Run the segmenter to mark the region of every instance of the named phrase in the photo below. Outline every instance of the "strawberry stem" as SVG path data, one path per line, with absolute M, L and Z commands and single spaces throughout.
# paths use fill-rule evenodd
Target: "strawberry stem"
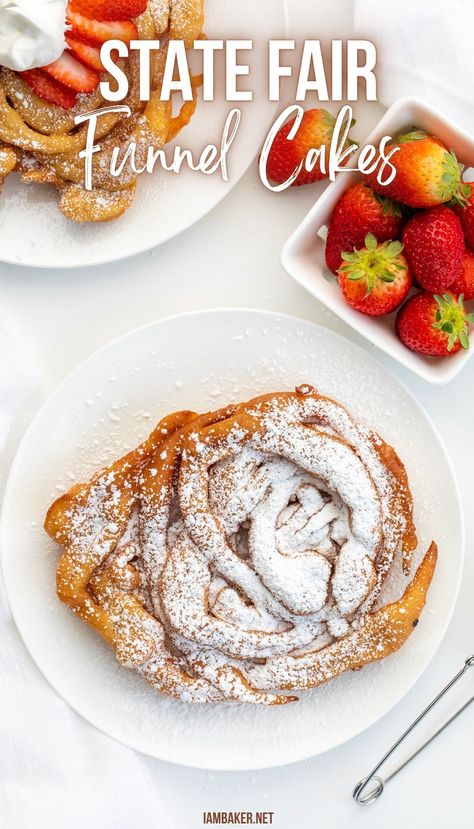
M 451 351 L 458 340 L 464 350 L 469 349 L 469 330 L 468 323 L 474 323 L 474 314 L 466 314 L 464 308 L 464 296 L 461 294 L 457 300 L 453 295 L 445 293 L 442 297 L 438 295 L 434 295 L 434 299 L 438 306 L 435 316 L 435 322 L 432 327 L 446 334 L 448 338 L 447 350 Z
M 417 127 L 413 127 L 406 132 L 400 135 L 395 139 L 396 143 L 409 143 L 413 141 L 424 140 L 429 134 L 424 130 L 418 129 Z
M 457 203 L 463 206 L 467 205 L 470 192 L 470 187 L 461 181 L 464 168 L 464 165 L 458 162 L 455 152 L 453 151 L 444 153 L 443 172 L 439 187 L 439 194 L 444 203 L 452 199 Z
M 397 271 L 402 270 L 406 267 L 398 259 L 403 249 L 402 243 L 398 241 L 387 241 L 378 245 L 376 237 L 372 234 L 368 234 L 365 239 L 365 248 L 351 252 L 341 253 L 345 264 L 341 266 L 340 272 L 346 275 L 350 281 L 356 281 L 364 279 L 366 283 L 366 296 L 370 295 L 378 280 L 388 283 L 393 283 L 397 276 Z

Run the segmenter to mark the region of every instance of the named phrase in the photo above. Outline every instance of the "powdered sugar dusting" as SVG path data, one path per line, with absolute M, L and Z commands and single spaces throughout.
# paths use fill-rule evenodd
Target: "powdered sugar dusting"
M 168 416 L 137 449 L 96 476 L 89 485 L 74 489 L 51 507 L 46 524 L 49 534 L 66 548 L 58 570 L 59 596 L 82 618 L 95 626 L 115 649 L 122 664 L 140 671 L 157 689 L 186 701 L 225 699 L 268 704 L 288 703 L 291 698 L 262 693 L 261 689 L 307 688 L 346 670 L 345 664 L 332 659 L 330 673 L 314 668 L 332 642 L 359 629 L 368 610 L 372 609 L 398 548 L 405 545 L 405 532 L 412 514 L 405 509 L 411 500 L 408 488 L 400 496 L 400 478 L 373 448 L 382 440 L 361 427 L 342 406 L 304 384 L 293 393 L 268 395 L 200 417 L 189 413 Z M 298 657 L 298 679 L 293 682 L 295 653 Z M 254 685 L 255 660 L 260 661 Z M 167 636 L 174 649 L 167 649 Z
M 303 322 L 265 313 L 229 312 L 193 316 L 153 325 L 94 358 L 51 402 L 44 419 L 48 429 L 35 428 L 23 454 L 23 460 L 8 498 L 7 547 L 12 557 L 4 562 L 11 600 L 32 654 L 63 696 L 106 732 L 135 747 L 160 758 L 207 768 L 250 768 L 295 761 L 331 748 L 374 722 L 400 699 L 427 663 L 438 644 L 452 608 L 459 571 L 461 543 L 457 521 L 458 509 L 451 472 L 429 423 L 407 392 L 366 352 L 325 329 Z M 156 415 L 187 404 L 201 412 L 231 399 L 240 400 L 278 388 L 290 388 L 293 380 L 317 382 L 321 391 L 346 403 L 359 420 L 378 430 L 400 451 L 413 487 L 421 550 L 426 548 L 435 529 L 442 553 L 427 605 L 414 634 L 398 654 L 356 673 L 349 673 L 313 691 L 300 692 L 300 702 L 282 707 L 227 705 L 188 706 L 158 694 L 131 671 L 125 671 L 99 637 L 76 620 L 54 596 L 55 548 L 41 532 L 42 517 L 50 500 L 77 480 L 82 480 L 147 437 Z M 401 595 L 405 582 L 398 556 L 384 585 L 379 601 L 384 604 Z M 120 422 L 110 422 L 107 415 L 114 402 L 128 406 L 118 410 Z M 13 593 L 12 568 L 21 575 L 21 593 Z M 24 614 L 23 605 L 42 611 Z M 190 338 L 200 348 L 189 349 Z M 170 355 L 170 340 L 177 345 Z

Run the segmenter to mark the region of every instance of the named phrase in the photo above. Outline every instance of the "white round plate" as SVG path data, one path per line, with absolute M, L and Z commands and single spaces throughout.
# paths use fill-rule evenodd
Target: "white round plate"
M 10 475 L 3 508 L 1 535 L 5 582 L 15 621 L 34 660 L 58 693 L 87 720 L 116 739 L 157 758 L 189 766 L 235 770 L 282 765 L 324 752 L 362 732 L 395 705 L 416 681 L 439 646 L 455 605 L 463 563 L 463 521 L 455 478 L 445 450 L 427 415 L 407 390 L 367 352 L 329 330 L 298 319 L 257 311 L 219 310 L 181 316 L 157 322 L 127 334 L 90 358 L 60 385 L 37 414 L 20 447 Z M 421 555 L 434 535 L 440 546 L 439 562 L 422 619 L 405 646 L 395 655 L 306 694 L 289 706 L 268 708 L 240 704 L 188 705 L 160 696 L 137 675 L 120 666 L 106 645 L 55 598 L 55 570 L 59 552 L 41 527 L 49 503 L 74 482 L 82 480 L 141 441 L 161 416 L 174 409 L 191 408 L 202 411 L 273 390 L 289 389 L 306 381 L 345 403 L 397 449 L 406 464 L 413 489 Z
M 57 193 L 50 187 L 23 184 L 16 175 L 9 176 L 0 197 L 0 221 L 2 228 L 0 261 L 37 267 L 58 268 L 90 266 L 119 260 L 157 246 L 188 228 L 211 210 L 224 198 L 243 175 L 256 155 L 275 117 L 276 105 L 268 100 L 266 57 L 269 39 L 285 37 L 287 30 L 286 0 L 206 0 L 205 33 L 210 38 L 231 39 L 254 39 L 253 51 L 239 51 L 239 60 L 250 65 L 250 75 L 241 79 L 239 88 L 253 90 L 253 102 L 226 103 L 223 82 L 222 56 L 216 59 L 216 99 L 213 103 L 200 101 L 190 124 L 166 150 L 167 159 L 171 161 L 175 145 L 192 150 L 195 160 L 209 142 L 220 146 L 226 115 L 235 107 L 241 108 L 242 118 L 238 134 L 228 154 L 229 181 L 225 183 L 218 172 L 210 176 L 191 171 L 184 165 L 179 175 L 156 168 L 154 174 L 141 175 L 133 205 L 122 218 L 109 223 L 77 225 L 64 217 L 59 210 Z

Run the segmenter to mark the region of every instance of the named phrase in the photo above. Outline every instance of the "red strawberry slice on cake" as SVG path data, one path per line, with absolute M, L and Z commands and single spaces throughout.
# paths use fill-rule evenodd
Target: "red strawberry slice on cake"
M 132 40 L 137 39 L 138 33 L 136 26 L 130 21 L 125 20 L 103 21 L 89 18 L 75 11 L 73 7 L 69 5 L 67 15 L 68 19 L 72 27 L 72 35 L 77 38 L 93 44 L 102 44 L 109 40 L 117 40 L 128 43 Z
M 69 52 L 65 51 L 58 60 L 44 67 L 43 71 L 67 87 L 75 90 L 80 93 L 90 93 L 97 89 L 100 79 L 99 74 L 84 65 L 74 58 Z
M 67 20 L 70 26 L 66 34 L 67 48 L 58 60 L 44 67 L 20 74 L 33 91 L 43 100 L 66 109 L 71 109 L 77 103 L 77 93 L 90 94 L 97 89 L 103 69 L 100 53 L 101 45 L 112 39 L 127 43 L 138 37 L 138 31 L 131 19 L 145 12 L 148 0 L 72 0 L 67 6 Z
M 69 6 L 86 17 L 100 21 L 130 20 L 142 14 L 147 9 L 147 0 L 73 0 Z
M 102 64 L 99 47 L 74 38 L 72 35 L 66 35 L 66 41 L 68 46 L 74 57 L 80 61 L 81 63 L 99 73 L 103 72 L 104 68 Z
M 41 69 L 34 69 L 18 73 L 34 93 L 43 100 L 49 103 L 67 110 L 74 107 L 77 101 L 77 93 L 72 89 L 65 86 L 54 79 Z

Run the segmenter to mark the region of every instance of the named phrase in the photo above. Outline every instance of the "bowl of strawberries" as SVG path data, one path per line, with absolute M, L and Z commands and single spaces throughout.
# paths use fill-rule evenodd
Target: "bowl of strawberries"
M 424 379 L 434 383 L 447 383 L 457 375 L 474 351 L 474 169 L 474 138 L 432 108 L 416 98 L 403 98 L 392 105 L 363 145 L 377 146 L 385 136 L 391 136 L 387 150 L 397 149 L 390 158 L 395 171 L 390 181 L 384 180 L 377 167 L 366 175 L 354 170 L 341 173 L 326 189 L 286 244 L 282 254 L 282 264 L 292 277 L 332 311 L 372 343 Z M 351 167 L 357 167 L 355 155 L 351 160 Z

